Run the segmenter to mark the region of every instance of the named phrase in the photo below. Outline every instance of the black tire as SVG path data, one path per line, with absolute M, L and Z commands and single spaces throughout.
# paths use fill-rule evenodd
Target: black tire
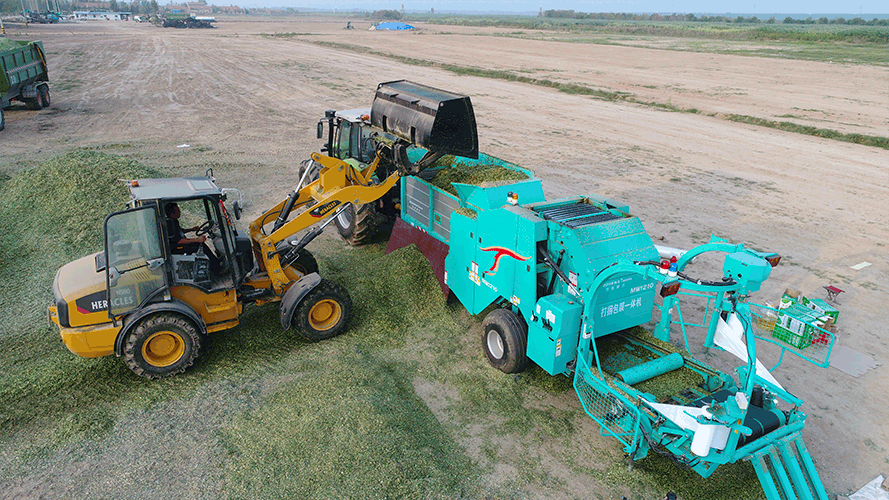
M 311 342 L 316 342 L 334 337 L 342 333 L 346 329 L 352 306 L 351 298 L 346 290 L 333 282 L 322 279 L 320 283 L 301 300 L 294 314 L 292 322 L 302 337 Z
M 31 99 L 26 102 L 28 109 L 33 110 L 39 110 L 45 108 L 44 96 L 40 90 L 38 89 L 36 93 L 36 98 Z
M 511 310 L 507 309 L 496 309 L 487 315 L 483 322 L 482 345 L 487 358 L 491 365 L 505 373 L 518 373 L 524 371 L 529 361 L 527 355 L 527 338 L 528 334 L 527 327 L 520 316 Z
M 46 108 L 50 107 L 51 103 L 51 98 L 48 86 L 44 85 L 38 88 L 38 95 L 42 96 L 43 103 L 43 107 Z
M 286 261 L 282 261 L 281 264 L 289 278 L 293 280 L 297 280 L 302 277 L 309 274 L 319 272 L 319 267 L 317 262 L 313 255 L 308 250 L 304 249 L 299 252 L 299 253 L 296 259 L 291 262 Z
M 2 131 L 5 127 L 5 116 L 2 107 L 0 107 L 0 131 Z
M 128 367 L 139 376 L 152 380 L 172 376 L 183 372 L 192 365 L 200 350 L 200 336 L 198 330 L 191 321 L 182 316 L 169 313 L 157 313 L 142 320 L 127 336 L 124 343 L 124 359 Z
M 376 234 L 381 217 L 378 213 L 373 203 L 355 206 L 357 205 L 352 204 L 341 212 L 334 221 L 341 236 L 346 243 L 352 246 L 360 246 L 371 242 Z
M 311 170 L 304 182 L 303 187 L 313 182 L 319 178 L 319 173 L 322 166 L 311 159 L 308 159 L 301 162 L 297 170 L 297 182 L 301 179 L 306 169 Z

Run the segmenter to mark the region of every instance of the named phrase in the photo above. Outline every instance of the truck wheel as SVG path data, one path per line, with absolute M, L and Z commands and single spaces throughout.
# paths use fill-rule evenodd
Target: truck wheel
M 36 93 L 36 97 L 27 101 L 27 105 L 28 109 L 33 110 L 39 110 L 44 108 L 45 106 L 44 96 L 42 92 L 38 89 Z
M 521 318 L 514 311 L 507 309 L 497 309 L 488 314 L 483 321 L 482 345 L 488 360 L 494 367 L 506 373 L 520 373 L 527 367 L 528 362 L 527 353 L 527 328 Z
M 192 323 L 183 317 L 175 314 L 159 313 L 142 320 L 126 337 L 124 347 L 124 358 L 127 365 L 134 373 L 151 380 L 163 378 L 184 372 L 194 361 L 200 349 L 200 339 L 199 332 Z
M 369 243 L 377 233 L 378 221 L 380 217 L 373 203 L 368 204 L 358 205 L 351 204 L 336 217 L 335 223 L 341 236 L 346 243 L 353 246 L 358 246 Z
M 283 262 L 281 263 L 285 273 L 290 279 L 295 281 L 300 279 L 302 277 L 312 273 L 318 272 L 319 268 L 316 259 L 308 250 L 304 249 L 299 252 L 298 257 L 292 262 Z
M 51 101 L 50 94 L 48 86 L 44 85 L 38 88 L 38 95 L 42 97 L 43 105 L 44 109 L 50 107 Z
M 294 313 L 293 322 L 302 336 L 307 340 L 313 342 L 329 339 L 342 333 L 346 328 L 352 305 L 350 296 L 345 289 L 330 281 L 322 279 L 320 283 L 303 298 Z

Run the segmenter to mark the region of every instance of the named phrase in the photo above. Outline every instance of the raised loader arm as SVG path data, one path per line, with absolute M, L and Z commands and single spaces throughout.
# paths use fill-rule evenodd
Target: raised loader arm
M 344 161 L 314 152 L 310 157 L 321 166 L 318 179 L 300 188 L 250 223 L 250 232 L 255 252 L 263 268 L 267 271 L 276 294 L 281 294 L 290 280 L 282 270 L 282 260 L 304 248 L 307 243 L 321 232 L 323 225 L 307 234 L 299 241 L 292 238 L 295 234 L 320 222 L 328 221 L 349 203 L 359 205 L 373 202 L 385 195 L 397 182 L 402 175 L 395 171 L 381 183 L 375 184 L 370 180 L 384 155 L 379 151 L 374 161 L 362 172 Z M 291 210 L 310 207 L 291 220 L 287 221 Z M 270 233 L 266 234 L 265 227 L 274 221 L 275 224 Z
M 321 165 L 318 179 L 304 186 L 305 175 L 291 195 L 263 214 L 249 226 L 255 253 L 260 264 L 268 273 L 275 293 L 280 296 L 291 281 L 283 271 L 281 266 L 294 259 L 300 250 L 322 231 L 325 224 L 313 229 L 300 240 L 291 239 L 296 233 L 325 220 L 329 221 L 350 203 L 357 206 L 373 202 L 381 198 L 395 186 L 401 176 L 417 175 L 444 154 L 450 154 L 478 158 L 477 130 L 470 97 L 407 81 L 401 80 L 378 84 L 371 112 L 371 121 L 374 126 L 398 138 L 395 144 L 378 146 L 375 160 L 363 171 L 342 160 L 315 153 L 311 155 L 312 160 Z M 390 162 L 397 167 L 383 182 L 376 184 L 371 180 L 382 161 Z M 428 153 L 414 165 L 407 159 L 407 149 L 414 146 L 425 148 Z M 287 221 L 292 210 L 307 208 L 291 220 Z M 264 228 L 274 220 L 274 224 L 268 234 Z

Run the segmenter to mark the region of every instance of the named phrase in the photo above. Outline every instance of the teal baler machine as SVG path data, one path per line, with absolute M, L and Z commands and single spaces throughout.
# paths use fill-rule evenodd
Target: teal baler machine
M 799 408 L 803 402 L 785 390 L 756 357 L 756 339 L 766 340 L 792 352 L 812 361 L 810 354 L 773 337 L 766 323 L 775 310 L 746 303 L 749 294 L 758 290 L 779 258 L 716 239 L 687 252 L 668 269 L 662 268 L 658 251 L 637 217 L 631 215 L 627 206 L 591 195 L 546 202 L 539 179 L 483 187 L 454 183 L 456 197 L 417 177 L 403 178 L 401 218 L 396 224 L 389 250 L 416 241 L 436 268 L 435 255 L 444 256 L 442 281 L 474 316 L 498 304 L 483 321 L 482 345 L 490 364 L 507 373 L 521 372 L 531 360 L 550 374 L 570 376 L 586 413 L 600 424 L 602 432 L 619 440 L 632 461 L 644 458 L 652 450 L 668 454 L 706 478 L 720 465 L 745 460 L 753 462 L 767 499 L 828 499 L 801 435 L 806 416 Z M 689 330 L 696 327 L 705 330 L 705 346 L 725 350 L 741 360 L 736 379 L 697 360 L 688 353 Z M 711 281 L 688 277 L 686 267 L 697 256 L 707 252 L 725 253 L 722 275 Z M 682 317 L 682 304 L 705 299 L 706 311 L 698 324 Z M 816 364 L 826 365 L 834 334 L 822 331 L 829 341 Z M 657 322 L 653 334 L 640 327 L 654 318 Z M 457 157 L 458 163 L 490 162 L 492 157 L 475 160 Z M 667 342 L 681 335 L 685 350 Z M 505 168 L 522 169 L 495 158 Z
M 787 351 L 825 367 L 836 337 L 826 330 L 802 332 L 812 338 L 788 338 L 788 333 L 774 334 L 779 311 L 747 302 L 749 295 L 759 289 L 779 260 L 778 255 L 759 252 L 715 238 L 683 254 L 666 267 L 641 222 L 625 205 L 595 196 L 577 196 L 547 202 L 540 182 L 530 171 L 477 151 L 474 118 L 468 96 L 458 100 L 471 122 L 458 127 L 474 158 L 457 156 L 449 167 L 423 168 L 431 153 L 416 143 L 424 126 L 401 131 L 401 150 L 407 175 L 400 181 L 400 217 L 396 220 L 387 252 L 415 242 L 427 257 L 445 292 L 450 289 L 473 316 L 488 310 L 483 322 L 482 345 L 490 364 L 507 373 L 521 372 L 531 360 L 552 376 L 569 376 L 586 413 L 600 425 L 602 433 L 616 437 L 632 461 L 645 458 L 650 451 L 666 454 L 706 479 L 722 464 L 751 461 L 768 500 L 828 499 L 801 434 L 807 416 L 799 409 L 803 402 L 788 392 L 757 359 L 757 340 L 770 342 L 781 348 L 781 360 Z M 528 180 L 493 183 L 483 186 L 452 183 L 456 196 L 429 183 L 441 168 L 473 167 L 494 165 L 526 174 Z M 371 121 L 389 131 L 387 115 L 410 114 L 424 97 L 401 87 L 382 84 L 373 106 L 381 111 Z M 740 361 L 734 378 L 693 358 L 689 348 L 689 337 L 734 356 Z M 708 280 L 690 276 L 688 266 L 697 256 L 714 251 L 724 255 L 721 274 Z M 652 334 L 641 327 L 655 320 Z

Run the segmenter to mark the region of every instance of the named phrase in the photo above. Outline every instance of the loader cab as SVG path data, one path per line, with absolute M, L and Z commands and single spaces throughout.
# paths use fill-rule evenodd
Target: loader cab
M 150 301 L 154 297 L 177 286 L 189 286 L 206 293 L 234 289 L 241 285 L 253 267 L 253 257 L 249 237 L 238 235 L 225 206 L 225 194 L 208 178 L 171 178 L 167 179 L 143 179 L 131 182 L 130 190 L 133 197 L 129 204 L 130 209 L 112 214 L 106 219 L 105 232 L 109 298 L 109 313 L 112 317 L 127 313 L 129 309 L 112 307 L 117 296 L 122 298 L 116 302 L 136 307 Z M 169 208 L 174 202 L 181 214 L 178 221 L 182 228 L 199 227 L 197 234 L 191 232 L 188 237 L 206 235 L 206 246 L 199 244 L 188 248 L 176 247 L 175 225 L 168 216 Z M 210 263 L 218 260 L 218 269 L 213 269 Z
M 379 135 L 387 136 L 391 141 L 395 138 L 371 126 L 370 119 L 370 109 L 364 108 L 351 110 L 337 111 L 328 110 L 325 114 L 325 118 L 318 123 L 318 138 L 322 140 L 324 133 L 324 122 L 328 123 L 328 142 L 322 150 L 329 156 L 344 160 L 353 159 L 366 164 L 373 161 L 375 153 L 375 145 L 374 136 Z

